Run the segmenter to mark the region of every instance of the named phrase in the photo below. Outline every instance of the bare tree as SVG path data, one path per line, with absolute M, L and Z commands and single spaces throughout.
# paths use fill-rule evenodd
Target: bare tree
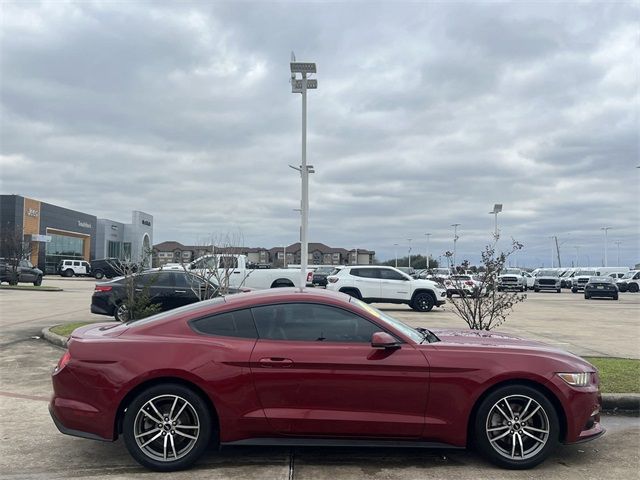
M 23 234 L 20 228 L 14 226 L 6 225 L 0 234 L 0 252 L 5 259 L 11 273 L 10 284 L 16 284 L 18 279 L 18 269 L 21 261 L 29 258 L 32 252 L 31 242 L 25 241 Z
M 150 296 L 150 288 L 158 279 L 160 271 L 155 275 L 151 275 L 143 282 L 139 282 L 137 274 L 145 268 L 150 252 L 146 251 L 141 254 L 141 258 L 134 261 L 130 258 L 116 261 L 110 261 L 109 263 L 115 272 L 124 278 L 125 294 L 125 299 L 118 305 L 116 305 L 117 313 L 117 318 L 121 320 L 138 320 L 152 315 L 161 311 L 161 304 L 153 303 L 153 299 Z
M 450 298 L 454 313 L 464 320 L 471 330 L 490 330 L 498 327 L 504 323 L 516 304 L 521 303 L 527 298 L 526 294 L 521 294 L 514 292 L 500 291 L 498 288 L 499 276 L 504 267 L 509 256 L 524 246 L 513 239 L 510 251 L 496 254 L 495 245 L 487 245 L 482 253 L 482 264 L 479 268 L 482 272 L 479 283 L 471 289 L 465 288 L 464 280 L 450 279 L 460 295 L 458 298 Z M 453 252 L 446 252 L 445 256 L 451 261 Z
M 196 280 L 192 289 L 199 299 L 207 299 L 217 295 L 228 295 L 232 286 L 241 286 L 252 271 L 245 269 L 244 276 L 242 271 L 238 269 L 238 255 L 243 254 L 243 237 L 240 233 L 232 234 L 225 234 L 213 235 L 197 249 L 207 253 L 189 264 L 182 263 L 183 269 L 197 272 L 204 282 L 200 282 Z M 204 284 L 204 289 L 199 285 Z

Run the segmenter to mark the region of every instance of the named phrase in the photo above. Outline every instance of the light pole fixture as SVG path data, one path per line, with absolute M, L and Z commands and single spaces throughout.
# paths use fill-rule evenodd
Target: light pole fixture
M 494 204 L 493 211 L 492 211 L 488 213 L 494 215 L 495 220 L 494 227 L 494 238 L 497 243 L 498 237 L 499 239 L 498 222 L 498 213 L 502 212 L 503 205 L 501 204 Z
M 393 244 L 395 248 L 395 268 L 399 267 L 398 266 L 398 248 L 399 244 L 398 243 L 394 243 L 396 244 Z
M 608 230 L 612 228 L 613 227 L 607 226 L 605 227 L 601 227 L 601 230 L 605 231 L 604 232 L 604 267 L 607 267 L 608 265 L 607 252 L 608 254 L 607 236 Z
M 408 260 L 408 267 L 411 268 L 411 243 L 412 239 L 410 238 L 408 239 L 407 239 L 409 243 L 408 254 L 409 255 Z
M 617 248 L 617 265 L 615 266 L 619 267 L 620 265 L 620 244 L 623 243 L 619 240 L 614 242 L 616 244 Z
M 425 233 L 426 241 L 426 262 L 425 267 L 428 271 L 429 267 L 429 253 L 430 255 L 429 248 L 429 244 L 430 236 L 433 234 L 429 233 Z
M 575 267 L 579 267 L 579 256 L 580 248 L 582 248 L 578 245 L 577 244 L 574 248 L 576 249 L 575 266 Z
M 456 257 L 457 241 L 460 238 L 457 234 L 457 228 L 462 224 L 458 223 L 457 223 L 450 225 L 455 228 L 454 229 L 454 233 L 453 242 L 454 246 L 453 251 L 453 266 L 455 270 L 456 261 Z
M 313 165 L 307 165 L 307 93 L 307 89 L 317 89 L 317 80 L 311 80 L 307 78 L 307 75 L 316 73 L 316 64 L 311 62 L 297 62 L 292 51 L 290 65 L 292 93 L 300 93 L 302 96 L 302 140 L 301 163 L 300 168 L 292 167 L 300 172 L 301 178 L 301 271 L 300 290 L 306 286 L 306 274 L 308 259 L 308 216 L 309 210 L 308 177 L 310 173 L 314 173 Z M 299 73 L 302 78 L 297 78 Z

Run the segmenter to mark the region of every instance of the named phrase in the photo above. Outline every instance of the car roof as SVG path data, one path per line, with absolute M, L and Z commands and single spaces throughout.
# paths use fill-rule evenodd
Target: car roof
M 263 303 L 281 303 L 303 301 L 318 301 L 322 302 L 329 301 L 344 303 L 348 303 L 350 298 L 345 294 L 328 290 L 311 288 L 304 288 L 301 292 L 300 288 L 291 287 L 287 288 L 275 288 L 263 290 L 256 290 L 244 293 L 225 296 L 225 302 L 228 304 L 241 304 L 245 306 L 255 305 Z

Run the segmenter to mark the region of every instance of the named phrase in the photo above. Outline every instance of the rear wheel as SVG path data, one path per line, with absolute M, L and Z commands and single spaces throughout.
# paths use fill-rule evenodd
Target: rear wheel
M 42 283 L 42 277 L 40 274 L 33 283 L 34 286 L 40 286 Z
M 586 299 L 590 299 L 590 295 L 586 293 L 584 295 L 585 300 Z
M 534 292 L 539 293 L 540 291 L 540 289 L 538 288 L 534 288 Z
M 631 283 L 628 287 L 628 291 L 633 293 L 637 293 L 640 289 L 639 285 L 635 283 Z
M 571 289 L 572 293 L 576 294 L 574 293 L 578 293 L 578 289 L 574 287 Z
M 127 322 L 129 319 L 129 313 L 128 308 L 124 302 L 119 304 L 118 304 L 115 309 L 114 314 L 115 319 L 120 322 Z
M 502 467 L 513 469 L 525 469 L 534 467 L 546 459 L 558 444 L 559 432 L 559 424 L 556 411 L 547 397 L 534 388 L 523 385 L 511 385 L 500 388 L 488 395 L 479 407 L 474 422 L 474 436 L 477 448 L 488 460 Z
M 561 293 L 561 288 L 557 288 L 559 289 L 556 289 L 556 293 Z
M 616 294 L 613 296 L 613 300 L 618 300 L 619 298 L 618 294 Z
M 161 384 L 149 388 L 138 395 L 129 405 L 125 413 L 123 425 L 123 434 L 126 447 L 133 458 L 142 465 L 155 471 L 173 471 L 188 468 L 200 458 L 207 448 L 212 438 L 212 420 L 208 405 L 202 397 L 183 385 L 175 384 Z
M 432 310 L 435 304 L 434 296 L 429 293 L 417 293 L 414 297 L 410 305 L 412 309 L 421 312 L 428 312 Z

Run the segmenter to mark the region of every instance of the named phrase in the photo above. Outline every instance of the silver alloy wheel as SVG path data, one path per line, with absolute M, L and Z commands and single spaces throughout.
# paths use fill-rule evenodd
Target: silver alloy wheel
M 155 397 L 145 403 L 138 412 L 134 421 L 134 438 L 141 451 L 148 457 L 161 462 L 172 462 L 182 458 L 190 452 L 197 442 L 200 432 L 200 424 L 198 415 L 194 407 L 181 396 L 167 394 Z
M 129 315 L 127 306 L 123 303 L 117 306 L 117 308 L 116 315 L 118 320 L 122 322 L 125 322 L 129 320 Z
M 489 412 L 486 422 L 486 434 L 490 444 L 497 453 L 510 460 L 525 460 L 533 457 L 539 453 L 548 442 L 550 431 L 550 425 L 546 410 L 534 399 L 525 395 L 511 395 L 501 399 L 493 405 Z

